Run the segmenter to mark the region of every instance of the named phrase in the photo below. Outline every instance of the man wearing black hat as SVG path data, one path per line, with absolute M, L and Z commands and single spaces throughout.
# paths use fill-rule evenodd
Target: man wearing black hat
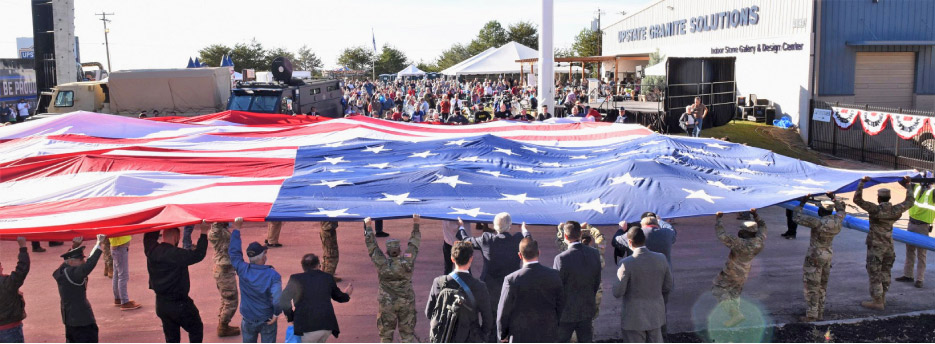
M 54 271 L 52 275 L 57 282 L 61 301 L 61 307 L 62 319 L 65 326 L 65 332 L 66 342 L 73 343 L 98 343 L 98 327 L 90 304 L 87 298 L 87 287 L 88 277 L 95 267 L 102 253 L 100 246 L 106 238 L 104 234 L 99 234 L 95 245 L 90 256 L 87 260 L 84 254 L 85 246 L 80 246 L 83 241 L 83 237 L 76 237 L 73 241 L 75 247 L 60 256 L 64 259 L 63 264 Z
M 237 217 L 234 222 L 234 229 L 231 234 L 230 244 L 228 249 L 229 257 L 238 277 L 241 295 L 241 313 L 242 317 L 241 328 L 243 343 L 256 343 L 259 336 L 262 343 L 276 343 L 277 331 L 277 321 L 281 310 L 278 306 L 282 291 L 281 276 L 272 266 L 266 265 L 267 257 L 267 247 L 254 241 L 247 248 L 248 263 L 244 261 L 240 231 L 243 221 L 242 217 Z
M 149 273 L 149 285 L 156 295 L 156 315 L 161 319 L 166 342 L 176 343 L 180 342 L 180 328 L 185 329 L 189 335 L 189 341 L 193 343 L 200 343 L 203 339 L 203 324 L 198 310 L 193 301 L 189 296 L 190 286 L 190 279 L 188 267 L 201 261 L 205 258 L 207 250 L 209 224 L 203 220 L 200 226 L 200 235 L 194 250 L 187 250 L 177 247 L 180 237 L 180 228 L 171 228 L 163 230 L 163 243 L 158 243 L 159 231 L 148 232 L 144 236 L 144 251 L 147 258 L 147 269 Z

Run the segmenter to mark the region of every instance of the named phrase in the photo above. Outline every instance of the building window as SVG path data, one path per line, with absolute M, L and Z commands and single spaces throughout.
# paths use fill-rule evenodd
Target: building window
M 72 107 L 74 99 L 73 100 L 74 95 L 73 91 L 59 91 L 56 97 L 55 104 L 56 107 Z
M 321 89 L 319 88 L 315 88 L 310 90 L 310 95 L 316 95 L 321 93 Z

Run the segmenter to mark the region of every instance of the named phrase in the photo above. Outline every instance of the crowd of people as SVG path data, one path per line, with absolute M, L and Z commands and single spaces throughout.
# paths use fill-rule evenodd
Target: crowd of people
M 25 121 L 25 119 L 31 115 L 32 105 L 24 98 L 15 103 L 0 104 L 0 126 L 2 126 Z
M 605 240 L 600 230 L 583 222 L 567 221 L 557 226 L 555 239 L 560 252 L 550 265 L 539 262 L 539 244 L 522 222 L 519 233 L 510 232 L 513 222 L 509 213 L 499 213 L 489 224 L 475 223 L 481 235 L 470 235 L 462 220 L 442 222 L 445 273 L 431 283 L 424 315 L 430 324 L 429 339 L 433 342 L 591 342 L 603 292 L 600 273 L 603 269 Z M 303 272 L 290 276 L 284 288 L 278 271 L 268 264 L 269 247 L 277 247 L 281 223 L 270 223 L 265 245 L 254 241 L 247 246 L 245 261 L 240 231 L 244 219 L 236 218 L 232 224 L 201 222 L 196 242 L 190 241 L 196 226 L 149 232 L 142 236 L 150 289 L 156 294 L 155 315 L 160 319 L 166 342 L 179 342 L 184 329 L 190 342 L 202 342 L 204 327 L 200 313 L 191 297 L 189 267 L 206 259 L 209 242 L 214 250 L 214 275 L 221 300 L 217 332 L 220 337 L 241 335 L 244 342 L 276 342 L 279 337 L 276 326 L 282 314 L 293 326 L 293 334 L 302 342 L 322 342 L 341 333 L 332 302 L 351 302 L 353 284 L 340 289 L 335 275 L 338 259 L 335 221 L 322 221 L 323 259 L 311 252 L 299 260 Z M 638 223 L 621 222 L 611 241 L 617 274 L 611 292 L 622 304 L 620 329 L 628 342 L 661 342 L 664 338 L 668 297 L 674 291 L 671 250 L 677 239 L 677 231 L 653 212 L 645 212 Z M 125 311 L 142 307 L 128 298 L 126 287 L 128 279 L 127 249 L 130 236 L 109 238 L 99 234 L 89 256 L 84 255 L 83 239 L 77 236 L 52 275 L 58 286 L 66 342 L 98 342 L 98 327 L 87 294 L 89 277 L 102 257 L 112 266 L 114 305 Z M 397 331 L 401 342 L 416 342 L 415 328 L 418 318 L 412 279 L 422 240 L 419 215 L 413 215 L 411 236 L 405 243 L 389 238 L 381 250 L 375 237 L 388 236 L 369 217 L 363 221 L 364 239 L 370 259 L 377 269 L 378 291 L 377 329 L 382 342 L 392 342 Z M 890 189 L 879 189 L 876 204 L 862 198 L 867 176 L 860 181 L 853 201 L 870 215 L 870 232 L 867 238 L 867 262 L 871 299 L 860 304 L 873 310 L 884 310 L 894 257 L 893 224 L 906 210 L 919 231 L 930 232 L 935 210 L 932 186 L 911 184 L 908 177 L 899 182 L 907 189 L 906 201 L 892 205 Z M 831 263 L 833 238 L 841 231 L 846 212 L 845 203 L 829 192 L 825 201 L 807 195 L 793 211 L 792 220 L 813 230 L 803 269 L 806 322 L 822 321 Z M 721 213 L 716 214 L 715 235 L 730 251 L 724 268 L 715 276 L 711 291 L 728 317 L 723 326 L 734 327 L 744 320 L 739 301 L 755 257 L 764 249 L 767 227 L 754 208 L 749 211 L 752 221 L 743 222 L 735 236 L 726 232 Z M 0 264 L 0 342 L 24 342 L 25 299 L 20 289 L 31 269 L 25 238 L 17 238 L 20 249 L 15 269 L 6 276 Z M 924 249 L 907 250 L 906 274 L 896 281 L 913 281 L 921 288 L 925 269 Z M 471 273 L 475 251 L 480 251 L 484 266 L 478 278 Z M 818 203 L 817 217 L 806 215 L 803 206 L 810 201 Z M 239 327 L 229 324 L 239 308 L 242 320 Z M 917 256 L 920 269 L 912 271 Z
M 423 79 L 379 81 L 361 80 L 352 80 L 344 83 L 344 95 L 342 99 L 342 110 L 345 115 L 362 115 L 396 121 L 435 124 L 460 125 L 506 119 L 521 121 L 543 121 L 554 117 L 547 107 L 539 106 L 536 87 L 524 86 L 518 80 L 503 78 L 494 80 L 474 78 L 461 81 L 454 79 Z M 589 121 L 601 121 L 603 116 L 595 109 L 589 108 L 583 87 L 565 87 L 558 85 L 556 103 L 568 116 L 581 117 Z

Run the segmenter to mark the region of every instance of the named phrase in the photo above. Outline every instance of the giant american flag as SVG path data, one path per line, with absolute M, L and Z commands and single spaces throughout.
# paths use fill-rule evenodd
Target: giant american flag
M 367 217 L 390 219 L 420 214 L 425 218 L 491 221 L 497 212 L 509 212 L 516 223 L 553 224 L 572 219 L 598 225 L 637 220 L 642 212 L 653 211 L 665 218 L 696 216 L 770 206 L 809 194 L 854 188 L 859 177 L 871 175 L 874 183 L 894 181 L 914 171 L 855 171 L 827 168 L 760 149 L 713 139 L 660 135 L 634 124 L 580 123 L 555 124 L 502 121 L 466 126 L 448 126 L 392 122 L 360 116 L 336 119 L 227 111 L 200 117 L 150 120 L 83 112 L 77 112 L 0 128 L 0 238 L 9 239 L 20 234 L 35 240 L 67 239 L 78 234 L 131 234 L 207 221 L 229 221 L 238 216 L 250 221 L 358 220 Z

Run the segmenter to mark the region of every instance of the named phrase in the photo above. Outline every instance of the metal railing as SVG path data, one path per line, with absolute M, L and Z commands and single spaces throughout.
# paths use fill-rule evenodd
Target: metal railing
M 837 157 L 880 165 L 887 168 L 906 169 L 935 170 L 935 139 L 930 125 L 925 125 L 918 135 L 908 140 L 900 137 L 893 128 L 891 123 L 887 123 L 886 128 L 876 135 L 866 134 L 862 123 L 854 123 L 849 129 L 842 129 L 836 125 L 833 118 L 828 122 L 816 121 L 812 115 L 815 109 L 825 109 L 832 110 L 831 106 L 930 117 L 929 120 L 935 120 L 935 112 L 927 111 L 889 108 L 828 102 L 813 100 L 809 112 L 809 133 L 808 144 L 810 148 Z M 861 122 L 859 118 L 855 122 Z

